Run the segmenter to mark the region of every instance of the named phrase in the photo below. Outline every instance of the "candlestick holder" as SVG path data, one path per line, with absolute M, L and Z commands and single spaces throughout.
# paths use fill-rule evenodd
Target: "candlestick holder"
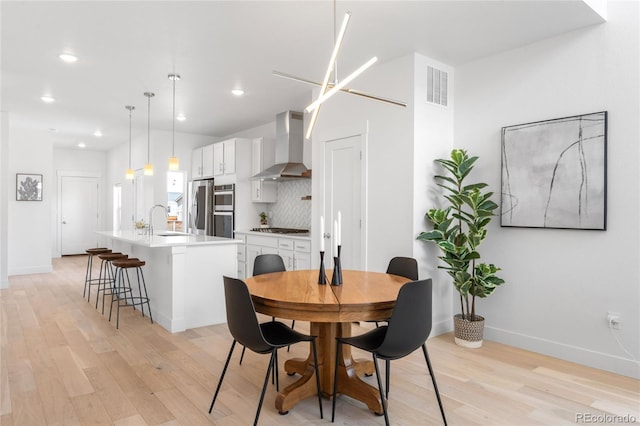
M 334 257 L 334 263 L 333 274 L 331 284 L 337 286 L 341 285 L 343 281 L 342 276 L 341 262 L 340 258 L 341 250 L 341 245 L 338 245 L 337 250 L 337 252 L 338 256 Z
M 319 271 L 318 284 L 326 284 L 326 277 L 324 261 L 324 256 L 325 252 L 324 251 L 320 251 L 320 267 Z

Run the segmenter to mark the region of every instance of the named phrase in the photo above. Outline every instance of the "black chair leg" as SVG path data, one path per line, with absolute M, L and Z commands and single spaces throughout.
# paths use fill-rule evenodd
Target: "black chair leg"
M 277 349 L 274 349 L 273 364 L 273 368 L 272 372 L 275 377 L 276 391 L 279 392 L 279 384 L 278 363 L 278 356 Z M 273 375 L 272 378 L 273 380 Z
M 385 420 L 385 426 L 389 426 L 389 421 L 386 404 L 386 400 L 383 393 L 382 386 L 378 364 L 377 356 L 373 353 L 373 361 L 375 369 L 379 392 Z
M 256 414 L 254 421 L 254 426 L 256 426 L 258 422 L 259 417 L 265 394 L 268 381 L 274 361 L 277 351 L 275 348 L 272 351 L 271 358 L 266 375 L 265 376 L 264 382 L 260 399 Z
M 244 345 L 242 350 L 240 359 L 239 364 L 240 365 L 242 364 L 243 358 L 245 353 L 246 347 L 245 348 Z
M 314 358 L 314 363 L 316 380 L 317 388 L 317 393 L 321 419 L 323 419 L 323 410 L 321 394 L 321 390 L 319 376 L 318 362 L 317 361 L 318 357 L 317 354 L 316 339 L 314 338 L 311 343 L 312 343 L 313 352 Z
M 332 417 L 331 421 L 334 422 L 335 415 L 335 411 L 337 395 L 338 372 L 339 362 L 339 356 L 341 349 L 341 342 L 337 340 L 336 355 L 334 375 L 334 379 L 332 408 Z
M 385 388 L 386 392 L 386 397 L 387 401 L 389 397 L 390 377 L 390 360 L 386 360 L 385 371 L 385 380 L 386 384 Z
M 215 392 L 209 409 L 209 413 L 211 413 L 213 409 L 216 400 L 223 380 L 230 360 L 236 343 L 236 339 L 232 343 L 231 347 L 229 352 L 218 384 Z
M 295 320 L 292 320 L 291 330 L 292 329 L 294 329 L 295 324 Z M 290 344 L 287 348 L 287 352 L 290 352 Z
M 432 381 L 439 406 L 443 420 L 445 426 L 447 426 L 447 422 L 440 395 L 437 387 L 436 380 L 434 374 L 426 348 L 426 344 L 422 345 L 423 352 L 429 371 Z

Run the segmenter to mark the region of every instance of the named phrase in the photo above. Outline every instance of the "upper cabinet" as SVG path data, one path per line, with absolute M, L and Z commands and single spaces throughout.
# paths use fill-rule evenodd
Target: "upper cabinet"
M 262 138 L 252 139 L 252 161 L 251 174 L 252 176 L 259 173 L 265 169 L 271 166 L 275 163 L 275 141 Z M 251 200 L 254 202 L 272 203 L 277 201 L 277 195 L 276 182 L 261 181 L 251 181 L 252 188 L 251 193 Z
M 192 164 L 191 175 L 192 179 L 197 179 L 210 178 L 214 176 L 214 144 L 213 144 L 197 148 L 192 151 Z
M 213 149 L 213 177 L 233 174 L 236 172 L 236 139 L 232 139 L 214 144 Z

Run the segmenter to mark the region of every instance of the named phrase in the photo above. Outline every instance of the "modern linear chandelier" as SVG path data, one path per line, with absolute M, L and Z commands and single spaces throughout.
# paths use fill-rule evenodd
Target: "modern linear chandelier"
M 336 37 L 336 4 L 334 0 L 334 48 L 322 83 L 298 77 L 277 71 L 272 71 L 273 75 L 313 85 L 320 86 L 320 90 L 318 98 L 308 106 L 304 111 L 312 113 L 308 126 L 306 134 L 306 139 L 310 138 L 316 123 L 320 108 L 323 103 L 332 96 L 339 91 L 360 96 L 374 100 L 392 104 L 399 106 L 406 107 L 406 103 L 390 99 L 372 95 L 361 91 L 344 87 L 377 61 L 377 57 L 373 57 L 362 65 L 341 81 L 338 81 L 337 72 L 337 58 L 351 16 L 351 12 L 346 12 L 339 32 Z M 329 81 L 333 73 L 333 82 Z

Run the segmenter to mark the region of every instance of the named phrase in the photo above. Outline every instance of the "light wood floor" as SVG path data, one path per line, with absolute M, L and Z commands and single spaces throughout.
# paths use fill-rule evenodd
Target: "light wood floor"
M 268 357 L 247 352 L 242 366 L 238 366 L 239 350 L 235 354 L 213 414 L 209 415 L 207 411 L 231 341 L 225 324 L 171 334 L 130 309 L 123 310 L 119 329 L 82 297 L 86 257 L 78 256 L 54 259 L 54 273 L 10 277 L 10 289 L 1 290 L 1 330 L 0 425 L 145 425 L 200 425 L 204 424 L 245 425 L 252 424 Z M 428 347 L 450 425 L 556 425 L 581 423 L 576 416 L 621 415 L 639 417 L 640 386 L 639 381 L 491 342 L 478 349 L 463 349 L 453 344 L 451 334 L 429 339 Z M 389 409 L 392 424 L 411 425 L 442 424 L 421 350 L 406 358 L 393 362 Z M 274 409 L 275 387 L 269 385 L 260 419 L 262 425 L 317 425 L 330 423 L 330 401 L 324 401 L 325 419 L 320 421 L 316 399 L 305 400 L 284 417 Z M 383 418 L 373 415 L 363 404 L 342 396 L 337 403 L 336 423 L 340 425 L 384 424 Z M 281 364 L 289 356 L 306 356 L 307 346 L 295 345 L 289 354 L 281 352 Z M 281 373 L 281 385 L 286 385 L 296 379 Z M 364 330 L 354 325 L 354 334 Z M 365 379 L 375 386 L 375 377 Z

